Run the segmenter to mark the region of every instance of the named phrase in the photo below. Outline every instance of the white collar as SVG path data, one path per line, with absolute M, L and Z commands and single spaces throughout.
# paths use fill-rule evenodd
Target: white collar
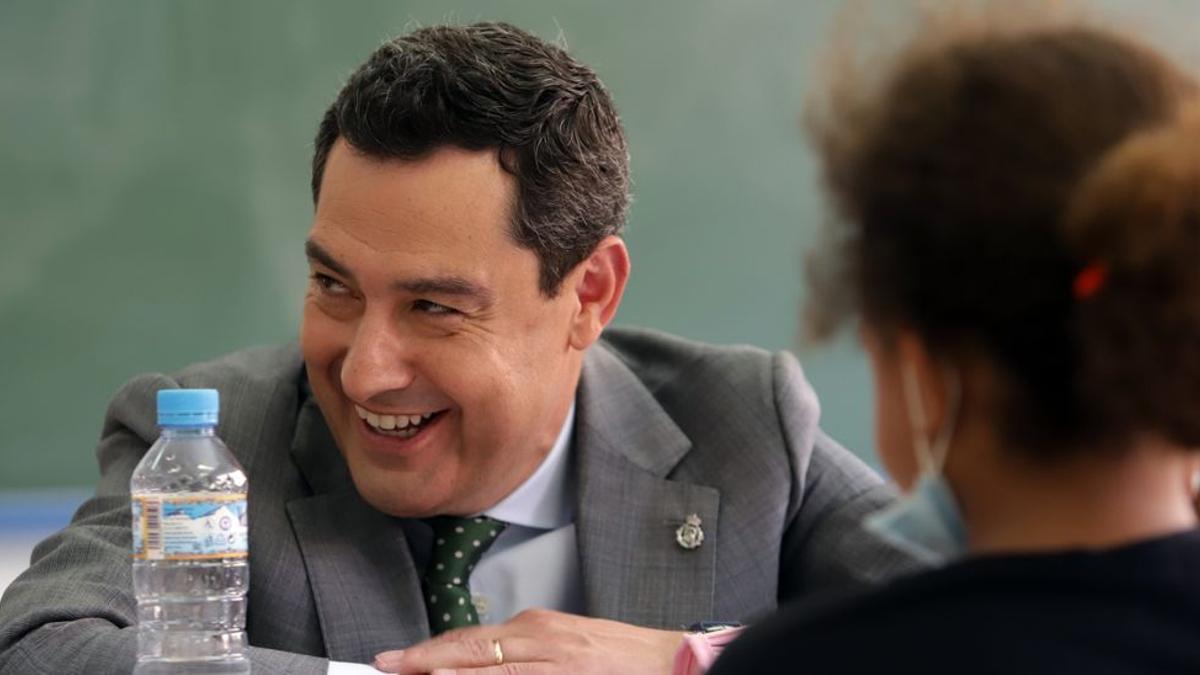
M 544 529 L 556 529 L 572 522 L 574 514 L 574 492 L 570 473 L 569 448 L 574 425 L 575 407 L 573 402 L 560 432 L 550 451 L 533 474 L 501 501 L 491 508 L 484 511 L 484 515 L 515 525 Z

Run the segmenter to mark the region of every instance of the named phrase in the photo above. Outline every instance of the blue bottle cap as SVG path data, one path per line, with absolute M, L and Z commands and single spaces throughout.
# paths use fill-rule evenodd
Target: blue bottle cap
M 218 391 L 213 389 L 165 389 L 157 391 L 157 414 L 159 426 L 214 426 L 218 423 L 219 401 Z

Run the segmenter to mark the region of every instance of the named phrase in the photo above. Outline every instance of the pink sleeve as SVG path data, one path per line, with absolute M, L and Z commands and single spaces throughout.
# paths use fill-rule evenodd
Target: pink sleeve
M 711 666 L 723 650 L 724 646 L 740 635 L 744 628 L 736 627 L 709 633 L 688 633 L 676 653 L 671 675 L 703 675 Z

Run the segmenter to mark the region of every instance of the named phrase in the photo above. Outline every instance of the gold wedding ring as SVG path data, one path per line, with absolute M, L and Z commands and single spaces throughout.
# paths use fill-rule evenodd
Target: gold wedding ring
M 494 639 L 492 640 L 495 665 L 498 666 L 503 665 L 504 661 L 504 654 L 498 639 Z

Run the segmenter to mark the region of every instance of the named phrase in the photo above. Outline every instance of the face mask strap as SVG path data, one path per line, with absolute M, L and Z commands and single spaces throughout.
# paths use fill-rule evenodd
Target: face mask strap
M 927 425 L 927 419 L 920 393 L 915 368 L 910 361 L 904 360 L 901 365 L 902 382 L 904 398 L 912 429 L 914 451 L 916 455 L 918 467 L 922 475 L 941 473 L 955 431 L 962 400 L 961 379 L 956 368 L 945 364 L 942 369 L 949 397 L 947 421 L 939 428 L 932 443 L 922 431 Z
M 933 453 L 936 464 L 936 470 L 940 472 L 943 466 L 956 430 L 962 402 L 962 385 L 958 370 L 952 366 L 944 364 L 941 371 L 948 391 L 947 419 L 945 424 L 939 429 L 934 442 Z

